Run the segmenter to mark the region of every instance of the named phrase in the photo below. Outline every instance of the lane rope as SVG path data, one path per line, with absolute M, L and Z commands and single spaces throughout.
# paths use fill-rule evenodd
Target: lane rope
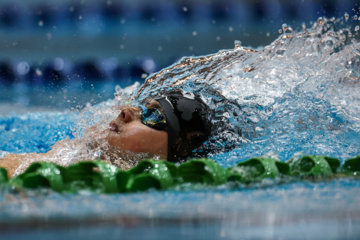
M 205 188 L 209 186 L 217 186 L 231 182 L 246 186 L 261 182 L 265 179 L 278 179 L 286 181 L 311 180 L 315 181 L 346 177 L 359 178 L 360 166 L 360 156 L 348 159 L 341 165 L 340 160 L 332 157 L 312 155 L 308 155 L 297 158 L 293 158 L 285 162 L 266 157 L 258 157 L 249 159 L 229 168 L 223 168 L 213 160 L 204 158 L 200 159 L 194 159 L 178 164 L 161 160 L 148 159 L 139 162 L 138 165 L 127 171 L 121 170 L 115 166 L 101 161 L 86 161 L 65 167 L 49 162 L 36 162 L 29 166 L 22 174 L 9 179 L 6 169 L 0 167 L 0 187 L 10 187 L 15 190 L 44 188 L 48 188 L 60 193 L 76 193 L 82 190 L 86 190 L 97 193 L 124 193 L 144 191 L 151 189 L 170 190 L 185 184 L 201 185 Z

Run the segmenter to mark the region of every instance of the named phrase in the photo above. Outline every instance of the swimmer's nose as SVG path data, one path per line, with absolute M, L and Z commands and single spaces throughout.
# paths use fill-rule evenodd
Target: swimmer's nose
M 140 108 L 130 107 L 123 107 L 125 108 L 121 108 L 121 112 L 118 117 L 119 120 L 125 123 L 128 123 L 132 121 L 140 119 L 141 115 L 141 110 Z

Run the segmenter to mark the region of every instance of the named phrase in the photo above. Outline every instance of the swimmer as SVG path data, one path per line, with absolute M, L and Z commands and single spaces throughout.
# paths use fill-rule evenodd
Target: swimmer
M 138 155 L 144 158 L 166 159 L 173 162 L 183 160 L 187 157 L 207 140 L 210 134 L 212 126 L 209 107 L 202 101 L 198 95 L 180 90 L 172 90 L 159 97 L 151 99 L 146 99 L 143 105 L 138 107 L 128 106 L 120 106 L 121 111 L 117 118 L 110 122 L 109 126 L 99 134 L 92 134 L 96 132 L 97 126 L 91 128 L 86 131 L 84 135 L 90 136 L 93 140 L 88 147 L 95 148 L 91 145 L 101 145 L 100 149 L 102 149 L 101 155 L 93 160 L 100 159 L 111 163 L 123 169 L 127 169 L 134 166 L 138 160 L 134 161 Z M 8 170 L 9 176 L 19 174 L 27 168 L 32 162 L 41 161 L 52 161 L 56 159 L 55 154 L 59 158 L 66 156 L 66 149 L 70 144 L 75 150 L 79 147 L 76 140 L 65 139 L 56 143 L 49 152 L 40 154 L 35 153 L 31 153 L 23 155 L 19 154 L 9 154 L 0 160 L 0 166 Z M 76 160 L 71 163 L 83 160 L 90 160 L 89 158 L 81 157 L 78 153 Z M 106 141 L 106 147 L 102 144 Z

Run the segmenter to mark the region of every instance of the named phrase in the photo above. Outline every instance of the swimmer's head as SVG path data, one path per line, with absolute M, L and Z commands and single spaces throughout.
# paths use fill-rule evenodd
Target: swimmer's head
M 149 101 L 145 101 L 145 106 L 132 106 L 128 105 L 119 107 L 121 111 L 117 118 L 111 121 L 108 128 L 104 132 L 104 139 L 110 145 L 118 148 L 125 152 L 128 151 L 134 153 L 143 153 L 150 157 L 162 158 L 171 161 L 179 161 L 189 156 L 196 149 L 202 145 L 209 137 L 212 126 L 210 119 L 210 111 L 207 105 L 197 95 L 179 90 L 173 90 Z
M 190 155 L 192 151 L 202 145 L 208 138 L 211 132 L 212 124 L 210 118 L 210 109 L 201 99 L 198 95 L 180 90 L 173 90 L 157 98 L 153 98 L 160 104 L 162 110 L 161 112 L 151 109 L 145 109 L 142 118 L 142 123 L 153 128 L 166 131 L 168 135 L 168 152 L 167 156 L 169 161 L 177 161 Z

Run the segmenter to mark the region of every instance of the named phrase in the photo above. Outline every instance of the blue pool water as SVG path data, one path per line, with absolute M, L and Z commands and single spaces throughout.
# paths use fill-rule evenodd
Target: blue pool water
M 20 196 L 16 194 L 5 194 L 1 198 L 3 208 L 0 215 L 2 236 L 6 236 L 10 239 L 46 239 L 50 236 L 55 239 L 62 239 L 69 236 L 82 238 L 95 239 L 102 237 L 109 239 L 116 239 L 123 235 L 131 238 L 141 238 L 145 231 L 148 239 L 168 239 L 169 235 L 177 239 L 182 239 L 195 237 L 201 239 L 240 239 L 256 239 L 260 238 L 271 239 L 285 238 L 289 239 L 357 239 L 359 235 L 359 218 L 360 210 L 358 204 L 360 199 L 359 186 L 359 181 L 344 179 L 334 181 L 315 183 L 306 182 L 287 184 L 279 186 L 233 190 L 222 188 L 194 191 L 173 191 L 159 192 L 155 191 L 133 194 L 98 195 L 85 192 L 74 195 L 62 195 L 54 193 L 25 193 Z
M 216 150 L 209 155 L 225 168 L 254 156 L 272 155 L 283 161 L 300 154 L 322 154 L 339 158 L 342 162 L 346 159 L 360 154 L 360 99 L 358 94 L 360 87 L 360 53 L 358 21 L 347 22 L 343 19 L 320 19 L 307 28 L 296 32 L 288 30 L 266 47 L 252 48 L 243 47 L 237 42 L 234 48 L 209 55 L 197 57 L 187 57 L 148 77 L 142 88 L 134 86 L 136 90 L 132 96 L 141 99 L 149 94 L 155 94 L 160 90 L 177 86 L 199 93 L 211 107 L 218 110 L 218 121 L 226 124 L 227 128 L 220 129 L 209 144 Z M 0 226 L 1 238 L 8 239 L 117 239 L 126 237 L 132 239 L 164 239 L 360 239 L 360 181 L 349 178 L 314 182 L 296 182 L 279 184 L 277 180 L 266 180 L 250 188 L 245 187 L 223 186 L 196 190 L 192 188 L 168 191 L 152 191 L 130 194 L 97 195 L 86 191 L 71 195 L 63 195 L 47 190 L 14 192 L 10 189 L 0 189 Z M 2 96 L 10 94 L 14 102 L 1 103 L 0 130 L 0 157 L 13 153 L 47 152 L 57 140 L 81 137 L 84 127 L 104 120 L 97 117 L 107 114 L 107 109 L 125 101 L 130 89 L 124 87 L 135 83 L 134 79 L 115 90 L 116 81 L 87 83 L 86 87 L 78 82 L 62 83 L 61 89 L 21 84 L 2 90 Z M 35 106 L 25 104 L 29 99 L 39 101 Z M 30 96 L 34 92 L 39 93 L 39 89 L 44 92 L 44 96 Z M 24 105 L 29 107 L 23 109 L 16 108 Z M 48 107 L 46 102 L 51 102 L 53 107 Z M 97 90 L 101 96 L 93 95 Z M 116 90 L 118 97 L 112 97 Z

